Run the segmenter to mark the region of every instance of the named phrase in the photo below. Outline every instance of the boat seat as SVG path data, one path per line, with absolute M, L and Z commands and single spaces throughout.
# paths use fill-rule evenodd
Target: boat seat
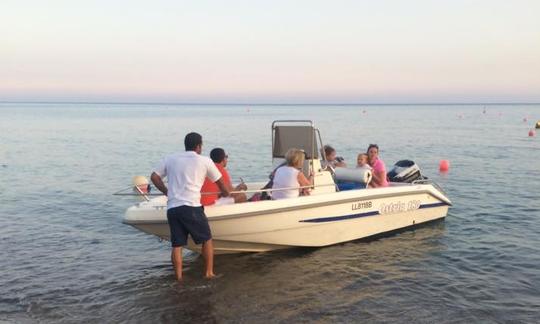
M 362 183 L 356 182 L 338 181 L 336 184 L 339 190 L 339 191 L 343 191 L 361 189 L 365 189 L 367 185 Z

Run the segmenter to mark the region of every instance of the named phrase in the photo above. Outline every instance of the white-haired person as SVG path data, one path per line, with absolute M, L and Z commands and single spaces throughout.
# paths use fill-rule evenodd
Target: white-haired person
M 305 155 L 304 151 L 296 148 L 291 148 L 286 153 L 285 157 L 286 161 L 286 165 L 279 167 L 276 171 L 273 179 L 272 192 L 272 199 L 276 200 L 299 197 L 301 193 L 304 195 L 309 195 L 309 188 L 305 188 L 301 189 L 300 187 L 312 186 L 312 175 L 308 178 L 306 178 L 302 171 L 303 165 L 304 165 Z

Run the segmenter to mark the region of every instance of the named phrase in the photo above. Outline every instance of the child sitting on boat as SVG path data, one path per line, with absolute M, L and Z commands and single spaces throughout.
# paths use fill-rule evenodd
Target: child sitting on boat
M 343 157 L 337 156 L 336 150 L 331 146 L 330 145 L 326 145 L 323 147 L 323 151 L 325 155 L 325 159 L 323 162 L 323 167 L 326 167 L 326 165 L 330 166 L 335 169 L 337 167 L 347 167 L 346 163 L 344 161 Z
M 360 153 L 357 157 L 357 164 L 356 168 L 361 169 L 372 170 L 372 167 L 369 165 L 368 160 L 368 154 L 364 153 Z

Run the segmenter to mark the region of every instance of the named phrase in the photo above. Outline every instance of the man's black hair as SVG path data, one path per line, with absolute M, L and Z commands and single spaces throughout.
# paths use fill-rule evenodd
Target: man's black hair
M 221 148 L 215 148 L 211 150 L 210 155 L 211 158 L 214 163 L 218 163 L 222 162 L 225 158 L 226 155 L 224 150 Z
M 198 145 L 202 145 L 202 136 L 199 134 L 195 132 L 191 132 L 186 135 L 184 140 L 185 148 L 186 151 L 194 151 Z

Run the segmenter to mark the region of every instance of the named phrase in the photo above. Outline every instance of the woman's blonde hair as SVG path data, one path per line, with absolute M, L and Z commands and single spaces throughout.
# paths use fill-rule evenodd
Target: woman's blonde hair
M 302 167 L 304 162 L 305 156 L 305 155 L 304 151 L 296 148 L 290 148 L 286 153 L 285 158 L 287 162 L 287 165 L 295 167 Z

